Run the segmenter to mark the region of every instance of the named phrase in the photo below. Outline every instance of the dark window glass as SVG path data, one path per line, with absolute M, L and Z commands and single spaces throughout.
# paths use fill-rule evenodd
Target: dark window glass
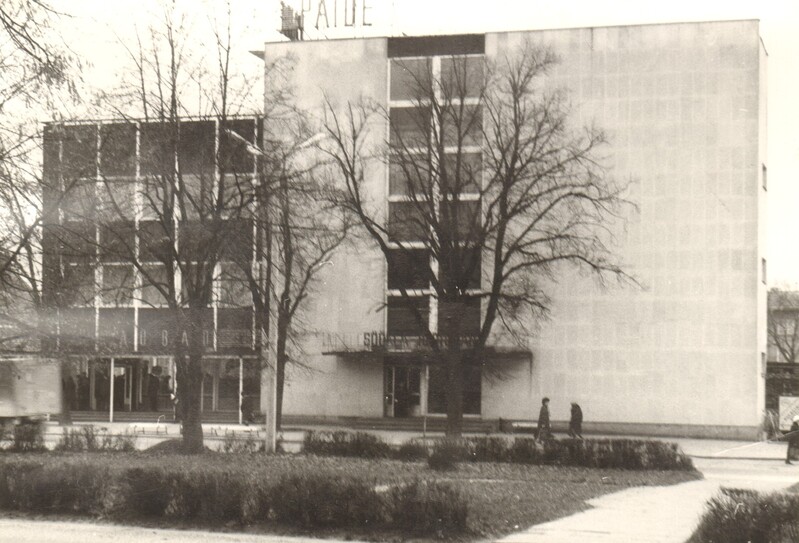
M 100 259 L 105 262 L 121 261 L 122 262 L 131 262 L 135 253 L 135 224 L 132 222 L 116 222 L 103 225 L 100 228 Z
M 479 298 L 466 298 L 457 302 L 440 302 L 438 318 L 439 320 L 439 334 L 448 335 L 450 330 L 455 329 L 459 330 L 458 336 L 463 337 L 474 336 L 479 333 L 481 321 L 481 306 Z
M 95 229 L 93 225 L 82 222 L 74 222 L 72 223 L 66 223 L 60 226 L 54 226 L 47 229 L 55 239 L 59 254 L 63 257 L 64 262 L 75 263 L 89 263 L 95 258 L 96 245 Z
M 208 217 L 213 211 L 213 177 L 209 174 L 200 175 L 188 174 L 181 174 L 179 178 L 179 185 L 183 193 L 179 201 L 183 207 L 182 212 L 185 210 L 186 218 L 191 219 L 196 219 L 200 217 Z
M 97 136 L 97 127 L 93 125 L 78 125 L 63 127 L 62 173 L 67 186 L 77 178 L 96 178 Z
M 80 263 L 76 264 L 70 263 L 63 266 L 63 277 L 59 288 L 62 307 L 69 307 L 92 306 L 94 302 L 95 289 L 94 288 L 94 267 L 87 263 Z
M 431 118 L 430 110 L 427 108 L 410 107 L 406 108 L 392 108 L 390 112 L 390 141 L 391 145 L 401 147 L 405 149 L 414 148 L 425 148 L 429 147 L 430 124 Z
M 252 221 L 242 219 L 232 220 L 233 219 L 224 222 L 220 235 L 226 241 L 221 249 L 221 258 L 227 260 L 238 262 L 246 262 L 251 260 L 253 255 L 253 225 Z
M 444 96 L 451 99 L 456 99 L 480 96 L 484 85 L 483 81 L 484 61 L 482 57 L 450 57 L 441 59 L 441 85 Z
M 252 306 L 252 297 L 249 285 L 248 276 L 245 272 L 239 265 L 231 263 L 222 263 L 220 267 L 221 271 L 219 279 L 220 287 L 220 297 L 219 301 L 220 307 L 245 307 Z
M 130 305 L 133 297 L 134 281 L 134 269 L 133 265 L 105 265 L 102 270 L 102 280 L 101 297 L 104 306 L 110 306 L 117 307 Z
M 465 146 L 477 146 L 481 144 L 482 140 L 482 109 L 478 106 L 461 106 L 457 104 L 449 104 L 442 111 L 439 119 L 443 134 L 443 145 L 449 147 L 456 147 L 459 149 Z
M 257 146 L 255 136 L 256 124 L 254 120 L 228 120 L 220 131 L 220 170 L 224 173 L 250 174 L 254 172 L 256 157 L 250 151 L 243 140 Z M 234 132 L 237 136 L 231 136 L 230 132 Z
M 389 297 L 387 307 L 387 334 L 395 336 L 419 336 L 423 334 L 427 328 L 429 320 L 429 298 L 425 296 L 405 298 L 401 297 Z M 423 326 L 420 326 L 417 315 L 421 318 Z
M 168 282 L 168 275 L 165 265 L 149 265 L 142 268 L 142 278 L 141 301 L 144 306 L 159 307 L 166 305 L 167 299 L 164 293 L 169 293 Z
M 419 100 L 429 97 L 432 93 L 431 59 L 427 58 L 419 59 L 397 59 L 391 61 L 391 67 L 390 96 L 392 100 Z
M 429 192 L 430 165 L 426 158 L 422 155 L 412 154 L 395 154 L 390 157 L 389 168 L 389 190 L 391 195 L 425 194 Z
M 141 125 L 141 138 L 140 149 L 141 171 L 142 175 L 164 175 L 171 176 L 174 172 L 175 163 L 174 156 L 174 149 L 176 149 L 176 125 L 169 123 L 146 123 Z
M 482 271 L 481 253 L 480 248 L 455 246 L 449 250 L 441 252 L 439 260 L 439 272 L 441 281 L 445 283 L 451 277 L 455 284 L 461 289 L 476 289 L 480 288 Z
M 478 193 L 482 184 L 482 155 L 479 153 L 453 153 L 445 155 L 443 171 L 440 174 L 440 182 L 439 186 L 442 193 L 449 194 Z
M 396 241 L 423 241 L 427 239 L 429 225 L 424 215 L 421 211 L 420 207 L 424 202 L 417 203 L 411 202 L 389 202 L 389 222 L 388 229 L 390 239 Z
M 97 185 L 97 214 L 99 219 L 103 221 L 126 220 L 133 220 L 134 216 L 134 204 L 135 184 L 133 179 L 105 179 Z
M 213 232 L 207 224 L 196 221 L 185 221 L 180 223 L 179 230 L 179 252 L 182 261 L 195 262 L 203 262 L 208 261 L 209 257 L 213 255 L 219 244 L 220 238 L 219 232 Z
M 64 179 L 64 189 L 61 199 L 61 206 L 64 220 L 71 221 L 92 220 L 95 216 L 97 206 L 96 187 L 96 181 L 93 179 Z
M 448 386 L 445 368 L 438 366 L 430 366 L 429 370 L 428 391 L 428 413 L 443 414 L 447 411 L 446 391 Z M 467 414 L 479 415 L 481 411 L 481 367 L 464 367 L 463 413 Z
M 480 224 L 480 201 L 446 201 L 441 203 L 441 215 L 440 219 L 442 232 L 448 232 L 453 240 L 464 241 L 473 240 L 479 232 Z
M 424 289 L 429 288 L 430 279 L 431 275 L 429 251 L 424 249 L 413 249 L 409 250 L 399 249 L 391 251 L 388 261 L 388 288 L 393 289 Z
M 179 171 L 183 174 L 209 174 L 213 172 L 215 153 L 215 123 L 211 121 L 199 121 L 195 122 L 184 122 L 179 124 L 179 138 L 178 153 Z
M 142 221 L 139 226 L 140 244 L 140 259 L 145 262 L 158 261 L 164 262 L 168 261 L 173 252 L 172 246 L 172 237 L 170 234 L 159 221 Z
M 485 53 L 485 34 L 462 34 L 460 35 L 449 35 L 410 37 L 390 37 L 387 41 L 387 54 L 388 58 L 423 56 L 481 54 Z
M 129 123 L 123 124 L 105 124 L 100 126 L 100 176 L 134 176 L 136 172 L 136 125 Z

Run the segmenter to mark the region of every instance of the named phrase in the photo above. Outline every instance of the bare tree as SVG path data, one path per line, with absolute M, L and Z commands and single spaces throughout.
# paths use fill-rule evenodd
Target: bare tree
M 320 147 L 335 164 L 344 193 L 339 206 L 354 217 L 389 262 L 389 282 L 392 267 L 411 270 L 416 279 L 396 286 L 434 360 L 439 362 L 446 379 L 447 435 L 460 436 L 462 428 L 465 374 L 475 368 L 490 370 L 491 338 L 500 331 L 518 334 L 550 309 L 546 288 L 570 264 L 590 271 L 599 279 L 627 277 L 609 248 L 613 221 L 621 216 L 624 189 L 614 183 L 599 154 L 607 139 L 600 129 L 575 127 L 564 92 L 546 89 L 546 73 L 557 62 L 552 52 L 528 46 L 491 64 L 475 57 L 442 57 L 435 70 L 428 59 L 392 60 L 392 87 L 414 106 L 386 110 L 363 102 L 340 108 L 329 101 L 324 105 L 327 142 Z M 388 159 L 391 199 L 386 217 L 385 201 L 375 200 L 369 175 L 370 162 Z M 438 305 L 437 325 L 431 321 L 412 290 L 427 289 Z M 389 142 L 380 141 L 386 122 L 390 127 Z
M 770 343 L 776 348 L 782 361 L 788 363 L 797 363 L 799 359 L 799 292 L 775 289 L 770 289 L 768 296 L 768 335 Z

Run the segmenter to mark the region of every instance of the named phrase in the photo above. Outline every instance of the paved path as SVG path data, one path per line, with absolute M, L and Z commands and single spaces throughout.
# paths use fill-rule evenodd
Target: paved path
M 704 510 L 707 500 L 716 494 L 721 487 L 747 488 L 765 492 L 780 490 L 799 482 L 799 466 L 784 465 L 781 457 L 775 457 L 776 453 L 784 451 L 784 447 L 771 449 L 771 456 L 756 456 L 752 458 L 695 458 L 695 465 L 706 476 L 703 480 L 662 487 L 636 487 L 588 501 L 592 508 L 581 513 L 532 527 L 525 531 L 498 540 L 504 543 L 561 543 L 578 541 L 582 543 L 684 543 L 693 532 Z

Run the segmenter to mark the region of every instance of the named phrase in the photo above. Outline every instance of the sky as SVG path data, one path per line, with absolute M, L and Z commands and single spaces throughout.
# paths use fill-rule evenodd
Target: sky
M 767 153 L 768 175 L 767 248 L 769 286 L 799 287 L 799 102 L 799 0 L 671 0 L 667 2 L 646 0 L 492 0 L 485 2 L 466 0 L 357 0 L 357 16 L 362 18 L 365 1 L 368 28 L 344 28 L 340 25 L 344 10 L 354 0 L 286 0 L 297 9 L 308 9 L 312 17 L 319 17 L 319 2 L 324 1 L 330 24 L 336 18 L 339 28 L 314 37 L 356 37 L 364 35 L 408 35 L 558 28 L 714 20 L 759 19 L 761 36 L 768 53 L 768 116 Z M 86 83 L 93 88 L 107 89 L 115 84 L 126 55 L 119 40 L 129 40 L 159 15 L 163 0 L 51 0 L 53 7 L 71 16 L 62 19 L 60 31 L 64 40 L 78 55 L 88 59 Z M 233 60 L 237 69 L 257 74 L 262 65 L 249 51 L 262 49 L 263 42 L 278 40 L 280 0 L 231 0 L 233 35 L 237 37 Z M 225 18 L 226 2 L 209 0 L 173 0 L 184 7 L 198 27 Z M 199 50 L 208 44 L 198 43 Z

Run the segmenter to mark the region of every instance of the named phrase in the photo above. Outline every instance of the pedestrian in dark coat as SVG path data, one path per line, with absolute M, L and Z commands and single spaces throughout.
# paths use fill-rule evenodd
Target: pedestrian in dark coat
M 551 438 L 551 430 L 550 417 L 548 405 L 550 400 L 547 396 L 542 399 L 542 405 L 539 413 L 537 433 L 537 439 L 542 442 Z
M 791 459 L 795 456 L 799 456 L 799 415 L 793 417 L 793 423 L 787 435 L 788 443 L 788 447 L 785 460 L 786 464 L 792 464 Z
M 582 439 L 582 428 L 583 414 L 581 408 L 576 402 L 571 402 L 571 416 L 569 426 L 569 433 L 570 437 Z

